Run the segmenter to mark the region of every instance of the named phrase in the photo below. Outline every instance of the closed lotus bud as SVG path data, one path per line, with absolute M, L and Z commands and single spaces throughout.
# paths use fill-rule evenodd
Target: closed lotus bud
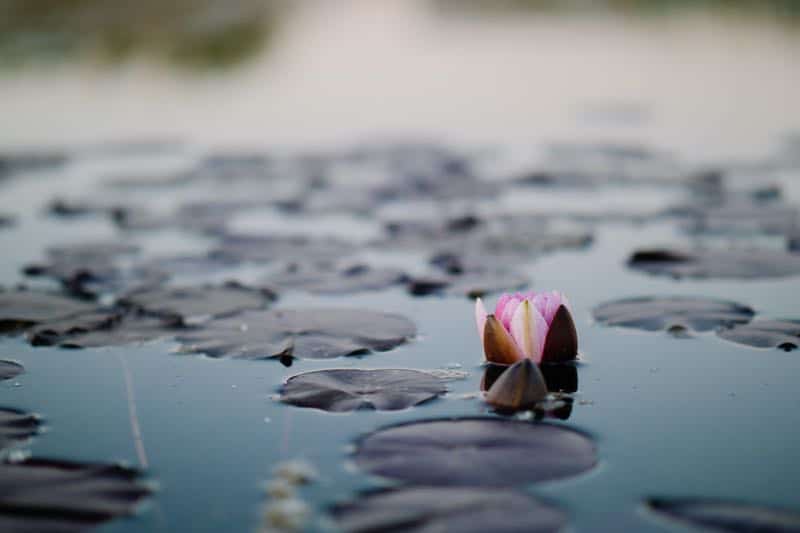
M 537 365 L 527 358 L 516 363 L 505 371 L 491 386 L 485 396 L 487 403 L 499 409 L 506 410 L 515 410 L 530 409 L 547 397 L 547 389 L 544 378 Z

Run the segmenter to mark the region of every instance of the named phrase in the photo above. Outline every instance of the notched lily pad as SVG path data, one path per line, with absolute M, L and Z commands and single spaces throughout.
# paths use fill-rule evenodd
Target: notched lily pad
M 54 321 L 94 310 L 92 305 L 64 297 L 55 293 L 24 290 L 0 292 L 0 333 L 15 333 L 26 329 L 32 326 L 43 322 Z
M 38 416 L 13 409 L 0 408 L 0 452 L 16 443 L 25 441 L 38 433 L 40 426 L 40 420 Z
M 582 433 L 560 426 L 494 418 L 461 418 L 448 420 L 435 420 L 391 426 L 368 435 L 359 442 L 355 455 L 355 463 L 364 470 L 372 474 L 418 484 L 441 486 L 512 486 L 563 478 L 579 474 L 592 468 L 596 463 L 596 451 L 593 441 Z
M 489 491 L 483 488 L 465 487 L 411 487 L 367 493 L 355 501 L 337 505 L 332 510 L 332 514 L 339 528 L 348 533 L 368 533 L 382 531 L 390 531 L 400 533 L 417 533 L 439 531 L 451 531 L 463 533 L 481 533 L 487 531 L 498 533 L 514 533 L 523 531 L 533 533 L 550 533 L 559 531 L 567 524 L 567 515 L 560 510 L 542 503 L 521 492 L 505 489 L 496 489 Z
M 762 533 L 800 533 L 800 513 L 783 509 L 732 501 L 708 499 L 653 498 L 647 501 L 648 508 L 656 514 L 675 521 L 704 530 L 743 533 L 757 532 Z
M 739 325 L 719 331 L 718 335 L 722 338 L 736 343 L 759 348 L 777 348 L 787 351 L 796 350 L 800 344 L 800 320 L 757 320 L 751 323 Z
M 285 361 L 294 358 L 330 358 L 342 356 L 363 354 L 373 351 L 385 351 L 404 343 L 417 333 L 414 324 L 403 316 L 368 310 L 328 308 L 324 309 L 247 311 L 233 317 L 213 320 L 205 324 L 203 328 L 180 335 L 177 339 L 183 343 L 182 351 L 189 353 L 202 353 L 212 357 L 230 357 L 251 359 L 280 358 Z
M 730 301 L 695 297 L 673 296 L 665 297 L 649 296 L 623 299 L 604 303 L 594 308 L 593 317 L 601 324 L 609 326 L 639 329 L 649 331 L 669 331 L 673 333 L 681 333 L 689 330 L 702 332 L 749 322 L 754 315 L 754 310 L 745 305 Z
M 404 369 L 378 369 L 374 370 L 352 369 L 332 369 L 304 373 L 291 377 L 281 388 L 280 401 L 296 406 L 316 408 L 332 412 L 344 412 L 362 409 L 369 409 L 390 411 L 405 409 L 431 400 L 445 393 L 447 390 L 442 380 L 430 374 L 421 371 Z
M 195 318 L 218 317 L 245 310 L 263 308 L 276 297 L 270 290 L 252 289 L 232 282 L 219 286 L 208 286 L 154 289 L 132 293 L 120 300 L 122 306 L 141 310 L 153 315 L 178 318 L 185 321 Z
M 11 379 L 23 373 L 24 373 L 24 367 L 20 364 L 14 361 L 4 360 L 0 360 L 0 381 Z
M 93 464 L 41 459 L 28 459 L 16 462 L 6 461 L 0 465 L 0 531 L 50 533 L 65 533 L 83 531 L 118 517 L 132 514 L 139 503 L 152 492 L 140 480 L 138 471 L 118 465 L 106 464 Z
M 793 254 L 782 251 L 759 249 L 704 250 L 647 249 L 634 252 L 628 261 L 628 266 L 655 275 L 662 275 L 678 278 L 752 279 L 785 277 L 800 274 L 800 254 Z
M 322 266 L 308 266 L 302 267 L 294 263 L 285 270 L 270 277 L 266 281 L 267 285 L 272 287 L 292 289 L 302 289 L 312 293 L 325 294 L 343 294 L 384 289 L 406 281 L 407 277 L 405 273 L 399 270 L 390 268 L 373 268 L 363 264 L 357 264 L 344 268 L 326 268 Z

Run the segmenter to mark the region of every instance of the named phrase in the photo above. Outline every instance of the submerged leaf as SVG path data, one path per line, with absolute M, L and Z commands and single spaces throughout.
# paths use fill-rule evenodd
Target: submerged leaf
M 342 412 L 360 409 L 391 410 L 401 410 L 431 400 L 445 393 L 446 388 L 441 380 L 425 372 L 403 369 L 381 369 L 373 370 L 351 369 L 332 369 L 304 373 L 291 377 L 281 389 L 280 401 L 302 407 L 311 407 L 333 412 Z

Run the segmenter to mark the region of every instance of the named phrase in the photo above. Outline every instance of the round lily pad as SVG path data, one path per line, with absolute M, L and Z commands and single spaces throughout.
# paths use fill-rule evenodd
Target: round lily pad
M 759 279 L 791 276 L 800 274 L 800 255 L 777 250 L 755 249 L 711 250 L 704 249 L 692 250 L 649 249 L 635 252 L 628 261 L 629 267 L 655 275 L 662 275 L 677 278 Z
M 327 294 L 342 294 L 384 289 L 405 281 L 407 276 L 400 270 L 389 268 L 374 268 L 361 264 L 357 264 L 343 269 L 325 268 L 319 266 L 302 268 L 296 265 L 292 265 L 286 270 L 270 277 L 265 282 L 270 286 L 292 289 L 302 289 L 312 293 Z
M 404 409 L 433 399 L 448 391 L 441 379 L 422 371 L 402 369 L 380 369 L 374 370 L 352 369 L 331 369 L 304 373 L 292 377 L 282 386 L 280 400 L 285 403 L 302 407 L 310 407 L 332 412 L 343 412 L 365 409 L 384 410 L 388 411 Z
M 414 324 L 403 316 L 369 310 L 325 308 L 324 309 L 247 311 L 232 317 L 210 321 L 201 328 L 179 335 L 178 340 L 183 343 L 182 351 L 189 353 L 202 353 L 212 357 L 230 357 L 251 359 L 274 358 L 330 358 L 342 356 L 363 354 L 373 351 L 385 351 L 404 343 L 417 333 Z
M 439 486 L 512 486 L 558 479 L 579 474 L 592 468 L 597 461 L 594 442 L 583 433 L 560 426 L 495 418 L 462 418 L 449 420 L 435 420 L 391 426 L 368 435 L 359 442 L 355 456 L 356 464 L 369 473 L 412 483 Z
M 4 531 L 48 533 L 66 533 L 86 530 L 117 517 L 132 514 L 139 503 L 152 491 L 140 481 L 138 471 L 118 465 L 108 464 L 92 464 L 42 459 L 26 459 L 22 461 L 8 461 L 0 464 L 0 530 Z
M 38 346 L 47 346 L 58 345 L 70 338 L 101 329 L 109 329 L 119 322 L 121 318 L 121 313 L 112 309 L 99 309 L 57 320 L 44 322 L 29 329 L 26 334 L 31 345 Z
M 736 302 L 695 297 L 673 296 L 665 297 L 649 296 L 623 299 L 604 303 L 596 307 L 593 312 L 594 319 L 603 325 L 639 329 L 649 331 L 666 331 L 679 332 L 688 330 L 699 331 L 708 331 L 737 324 L 748 323 L 755 313 L 750 307 Z
M 14 361 L 4 360 L 0 360 L 0 381 L 11 379 L 23 373 L 24 373 L 24 367 L 20 364 Z
M 0 408 L 0 451 L 18 442 L 24 441 L 38 433 L 40 426 L 40 419 L 35 415 L 12 409 Z
M 800 532 L 800 513 L 784 509 L 733 501 L 709 499 L 651 498 L 647 503 L 648 508 L 656 514 L 683 524 L 710 531 L 722 531 L 734 533 L 781 533 Z
M 718 335 L 724 339 L 741 344 L 758 348 L 777 348 L 787 351 L 795 350 L 800 344 L 800 320 L 757 320 L 750 323 L 737 326 L 719 331 Z
M 494 489 L 488 492 L 485 488 L 465 487 L 411 487 L 368 493 L 357 500 L 335 506 L 331 511 L 338 528 L 349 533 L 368 533 L 380 531 L 390 531 L 400 533 L 417 533 L 443 531 L 451 531 L 463 533 L 479 533 L 490 531 L 497 533 L 515 533 L 519 532 L 546 533 L 560 531 L 567 523 L 567 515 L 558 509 L 542 503 L 523 493 L 507 489 Z
M 21 290 L 16 291 L 0 292 L 0 333 L 12 333 L 20 331 L 39 323 L 57 320 L 93 310 L 93 306 L 89 304 L 64 297 L 55 293 Z
M 265 307 L 270 300 L 274 299 L 274 294 L 266 290 L 251 289 L 235 283 L 230 283 L 220 286 L 210 286 L 156 289 L 132 293 L 120 300 L 121 304 L 126 307 L 136 308 L 155 315 L 179 318 L 185 320 L 201 317 L 218 317 L 249 309 L 257 309 Z

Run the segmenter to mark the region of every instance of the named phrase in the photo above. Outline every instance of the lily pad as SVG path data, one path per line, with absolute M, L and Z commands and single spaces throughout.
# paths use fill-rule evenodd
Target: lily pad
M 24 441 L 38 433 L 40 426 L 40 419 L 35 415 L 12 409 L 0 408 L 0 451 L 1 451 L 18 442 Z
M 369 310 L 329 308 L 325 309 L 246 311 L 233 317 L 213 320 L 205 324 L 203 328 L 179 335 L 178 340 L 183 343 L 182 351 L 189 353 L 202 353 L 212 357 L 228 357 L 252 359 L 280 358 L 284 361 L 291 358 L 308 358 L 323 359 L 343 356 L 364 354 L 373 351 L 386 351 L 404 343 L 417 333 L 414 324 L 403 316 Z
M 447 390 L 442 380 L 422 371 L 402 369 L 381 369 L 373 370 L 351 369 L 332 369 L 304 373 L 292 377 L 282 386 L 280 400 L 285 403 L 302 407 L 310 407 L 332 412 L 343 412 L 365 409 L 383 410 L 388 411 L 405 409 L 426 402 L 444 394 Z
M 84 348 L 118 346 L 129 344 L 136 344 L 171 338 L 185 331 L 190 331 L 184 325 L 182 320 L 174 317 L 158 317 L 142 315 L 137 313 L 131 313 L 121 317 L 109 326 L 87 331 L 78 331 L 61 337 L 52 337 L 53 343 L 66 348 Z
M 14 361 L 4 360 L 0 360 L 0 381 L 11 379 L 23 373 L 24 373 L 24 367 L 20 364 Z
M 797 349 L 800 344 L 800 320 L 757 320 L 747 324 L 738 325 L 729 329 L 719 330 L 718 335 L 722 338 L 736 343 L 759 348 L 777 348 L 787 351 Z
M 593 441 L 582 433 L 560 426 L 494 418 L 461 418 L 448 420 L 435 420 L 391 426 L 366 436 L 358 444 L 354 459 L 358 466 L 372 474 L 418 484 L 441 486 L 511 486 L 571 477 L 591 469 L 596 463 L 596 451 Z
M 494 268 L 481 271 L 473 271 L 462 274 L 435 274 L 428 276 L 413 277 L 408 284 L 408 290 L 411 295 L 422 296 L 434 294 L 441 294 L 474 298 L 501 292 L 519 290 L 527 286 L 530 282 L 529 278 L 516 272 L 501 268 Z
M 49 346 L 62 344 L 72 337 L 103 329 L 108 329 L 119 323 L 122 317 L 119 311 L 111 309 L 99 309 L 83 313 L 66 318 L 42 323 L 33 327 L 26 332 L 26 336 L 31 344 L 35 346 Z
M 188 320 L 195 318 L 218 317 L 249 309 L 257 309 L 265 307 L 276 296 L 268 290 L 251 289 L 235 283 L 229 283 L 221 286 L 210 286 L 156 289 L 132 293 L 120 300 L 121 305 L 141 310 L 151 314 Z
M 139 503 L 152 492 L 140 480 L 138 471 L 118 465 L 108 464 L 93 464 L 41 459 L 28 459 L 21 461 L 0 463 L 0 530 L 9 532 L 64 533 L 83 531 L 115 518 L 132 514 Z
M 507 489 L 496 489 L 488 491 L 483 488 L 465 487 L 411 487 L 367 493 L 355 501 L 338 505 L 331 510 L 338 527 L 347 533 L 369 533 L 381 531 L 390 531 L 400 533 L 418 533 L 440 531 L 451 531 L 463 533 L 476 533 L 490 531 L 497 533 L 515 533 L 523 531 L 533 533 L 550 533 L 562 530 L 567 522 L 567 515 L 558 509 L 542 503 L 523 493 Z
M 800 254 L 793 254 L 777 250 L 753 249 L 711 250 L 706 249 L 688 250 L 656 249 L 648 249 L 635 252 L 628 261 L 629 267 L 657 275 L 662 275 L 679 278 L 759 279 L 791 276 L 800 274 Z
M 0 213 L 0 229 L 12 227 L 16 222 L 16 218 L 13 216 Z
M 303 289 L 311 293 L 326 294 L 342 294 L 385 289 L 405 281 L 407 277 L 402 271 L 390 268 L 372 268 L 363 264 L 357 264 L 343 269 L 325 268 L 320 266 L 302 267 L 292 265 L 284 271 L 268 278 L 265 283 L 278 288 Z
M 280 237 L 276 236 L 268 237 L 229 234 L 222 237 L 220 245 L 211 252 L 212 257 L 216 257 L 245 262 L 263 263 L 275 261 L 298 262 L 331 261 L 340 259 L 354 250 L 351 244 L 335 239 L 329 238 L 311 238 L 302 236 L 292 237 Z
M 745 305 L 730 301 L 693 297 L 675 296 L 665 297 L 649 296 L 618 300 L 601 304 L 594 309 L 593 316 L 599 323 L 609 326 L 639 329 L 649 331 L 668 331 L 676 333 L 688 330 L 702 332 L 749 322 L 754 315 L 754 310 Z
M 648 508 L 657 514 L 669 519 L 704 530 L 737 533 L 781 533 L 800 532 L 800 513 L 778 508 L 732 501 L 708 499 L 690 499 L 652 498 L 647 503 Z
M 0 292 L 0 333 L 13 333 L 21 331 L 39 323 L 53 321 L 91 311 L 95 308 L 92 305 L 52 293 L 26 290 Z

